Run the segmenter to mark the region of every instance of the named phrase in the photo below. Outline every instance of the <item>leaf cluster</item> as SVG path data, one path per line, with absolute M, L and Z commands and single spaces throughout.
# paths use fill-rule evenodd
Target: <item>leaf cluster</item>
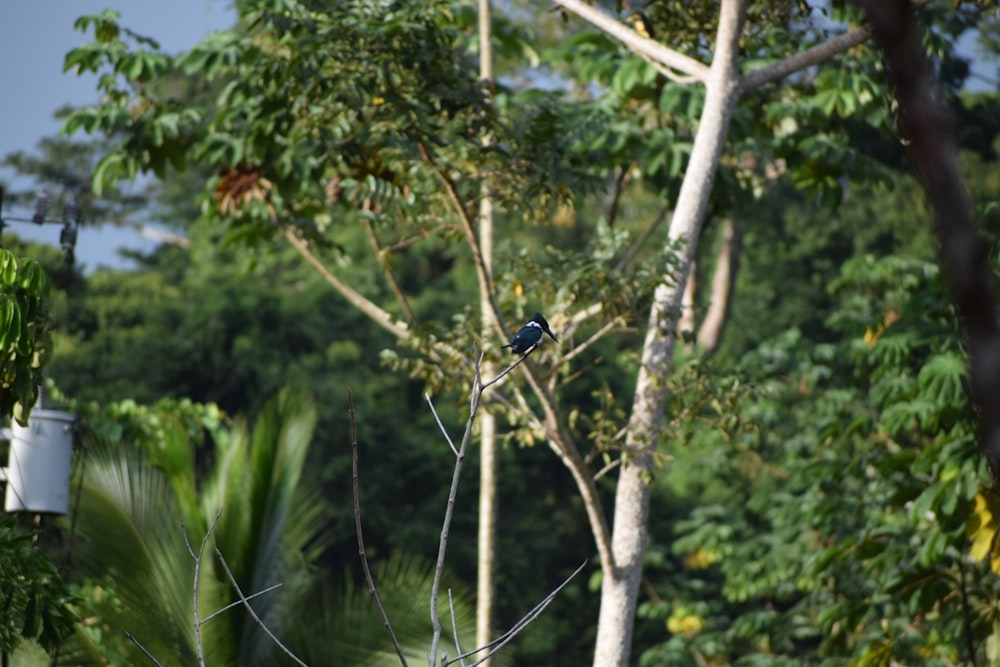
M 36 401 L 43 372 L 51 347 L 51 321 L 49 313 L 49 299 L 50 287 L 48 277 L 39 263 L 29 258 L 18 259 L 10 252 L 0 247 L 0 416 L 12 415 L 21 425 L 26 425 L 29 414 Z
M 45 650 L 54 650 L 73 632 L 77 619 L 71 608 L 74 598 L 54 565 L 45 553 L 32 545 L 32 536 L 18 531 L 14 516 L 0 521 L 0 651 L 6 654 L 11 652 L 25 640 L 35 640 Z

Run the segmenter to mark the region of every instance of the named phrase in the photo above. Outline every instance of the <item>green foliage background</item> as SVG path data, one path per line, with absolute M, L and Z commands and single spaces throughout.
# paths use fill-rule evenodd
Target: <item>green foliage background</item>
M 387 648 L 358 575 L 353 523 L 347 387 L 356 398 L 365 540 L 385 598 L 419 661 L 428 558 L 436 551 L 452 461 L 422 395 L 430 389 L 446 425 L 464 421 L 468 378 L 445 364 L 436 367 L 347 304 L 282 242 L 275 217 L 305 238 L 334 272 L 375 303 L 393 303 L 387 267 L 409 299 L 415 335 L 498 352 L 499 340 L 478 340 L 476 276 L 441 180 L 448 177 L 469 211 L 487 173 L 498 203 L 497 284 L 500 307 L 515 321 L 536 309 L 601 302 L 608 319 L 624 314 L 629 327 L 595 345 L 564 373 L 559 395 L 575 438 L 589 444 L 595 471 L 618 456 L 616 437 L 627 416 L 650 289 L 671 263 L 655 242 L 628 250 L 680 184 L 702 100 L 696 90 L 657 79 L 656 71 L 600 34 L 563 25 L 555 14 L 498 22 L 503 70 L 516 74 L 526 58 L 538 58 L 572 84 L 566 94 L 500 83 L 490 101 L 470 68 L 474 15 L 448 3 L 240 1 L 242 23 L 174 59 L 106 14 L 79 20 L 94 42 L 67 55 L 67 69 L 99 72 L 105 103 L 68 114 L 67 133 L 83 130 L 100 137 L 94 153 L 67 139 L 44 144 L 41 162 L 15 155 L 8 161 L 40 179 L 94 169 L 89 215 L 134 212 L 136 203 L 117 200 L 117 179 L 148 171 L 165 180 L 148 195 L 153 218 L 184 234 L 188 247 L 165 245 L 125 269 L 71 270 L 38 246 L 16 250 L 39 260 L 51 276 L 54 353 L 48 373 L 88 416 L 94 442 L 90 467 L 142 471 L 165 509 L 206 531 L 221 497 L 252 477 L 251 437 L 274 443 L 283 418 L 316 425 L 295 449 L 296 484 L 284 479 L 285 502 L 313 510 L 281 568 L 293 591 L 274 605 L 315 622 L 290 631 L 291 642 L 314 664 L 362 664 Z M 946 664 L 1000 661 L 1000 618 L 992 536 L 1000 510 L 976 446 L 973 414 L 965 397 L 966 360 L 955 317 L 940 281 L 927 211 L 894 141 L 885 91 L 868 50 L 842 56 L 811 80 L 792 82 L 779 95 L 754 97 L 737 111 L 729 152 L 787 168 L 775 178 L 735 157 L 723 166 L 701 248 L 698 282 L 708 285 L 721 217 L 732 216 L 744 235 L 727 333 L 713 357 L 679 351 L 659 461 L 634 655 L 639 665 Z M 502 420 L 497 626 L 508 627 L 595 550 L 584 510 L 568 473 L 528 426 L 494 403 Z M 504 655 L 511 665 L 580 665 L 592 659 L 599 567 L 589 580 L 572 583 Z M 142 659 L 120 633 L 132 613 L 129 587 L 144 580 L 92 562 L 69 573 L 86 625 L 76 643 L 121 664 Z M 997 96 L 949 91 L 960 126 L 970 187 L 997 258 Z M 805 45 L 826 37 L 822 24 L 799 24 L 801 3 L 755 3 L 760 29 L 747 37 L 766 63 L 794 36 Z M 468 473 L 460 489 L 447 563 L 457 591 L 475 582 L 476 482 Z M 219 630 L 219 661 L 264 659 L 242 617 Z M 684 46 L 704 52 L 705 17 L 677 9 L 649 14 L 665 35 L 687 27 Z M 947 45 L 972 13 L 929 24 L 939 71 L 961 82 Z M 143 623 L 163 629 L 160 650 L 191 658 L 191 637 L 175 617 L 146 615 Z M 162 517 L 153 533 L 178 580 L 190 576 L 180 534 Z M 237 558 L 240 540 L 263 545 L 225 518 L 218 537 Z M 240 580 L 262 585 L 266 578 L 245 553 Z M 370 233 L 406 250 L 379 254 L 370 248 Z M 617 179 L 626 184 L 616 208 L 608 206 L 606 191 Z M 260 496 L 232 502 L 271 517 Z M 66 650 L 66 664 L 85 664 L 88 650 Z M 599 485 L 609 505 L 614 483 L 606 476 Z M 852 13 L 836 5 L 830 18 L 851 21 Z M 211 602 L 224 603 L 218 570 Z M 257 414 L 254 430 L 233 416 Z

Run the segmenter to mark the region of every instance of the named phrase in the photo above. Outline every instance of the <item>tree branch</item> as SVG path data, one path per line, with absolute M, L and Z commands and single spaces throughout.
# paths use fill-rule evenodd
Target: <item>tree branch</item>
M 411 340 L 410 329 L 406 323 L 394 319 L 392 315 L 365 297 L 356 290 L 335 276 L 311 250 L 307 241 L 299 236 L 292 226 L 284 226 L 283 230 L 286 238 L 292 246 L 321 276 L 333 288 L 352 305 L 384 329 L 398 338 L 405 340 Z M 438 362 L 450 357 L 457 359 L 466 367 L 471 366 L 471 361 L 452 346 L 442 341 L 431 341 L 430 346 L 430 357 Z
M 641 249 L 652 235 L 667 218 L 670 212 L 669 206 L 665 204 L 660 209 L 656 215 L 630 246 L 615 267 L 615 272 L 627 272 L 631 273 L 632 268 L 631 265 L 636 255 Z
M 351 430 L 353 496 L 355 524 L 359 555 L 370 594 L 376 606 L 385 628 L 388 633 L 403 667 L 407 667 L 405 656 L 394 632 L 376 589 L 375 583 L 368 564 L 362 530 L 359 494 L 358 447 L 355 412 L 352 392 L 349 387 L 347 391 Z
M 161 663 L 154 657 L 150 651 L 146 649 L 131 632 L 125 630 L 124 636 L 136 646 L 150 660 L 159 667 L 162 667 Z
M 201 627 L 202 623 L 199 618 L 199 591 L 201 562 L 206 545 L 222 514 L 224 508 L 220 507 L 203 539 L 197 554 L 192 549 L 182 515 L 180 522 L 185 544 L 189 553 L 195 562 L 193 590 L 193 624 L 195 635 L 197 655 L 200 667 L 205 667 L 205 661 L 201 637 Z
M 749 73 L 741 77 L 739 91 L 741 95 L 762 85 L 779 80 L 791 74 L 819 63 L 831 57 L 863 43 L 873 35 L 873 27 L 869 22 L 804 51 L 792 55 L 780 61 Z M 930 0 L 913 0 L 912 5 L 919 8 Z
M 467 653 L 461 654 L 454 659 L 444 662 L 448 665 L 461 661 L 464 666 L 464 658 L 470 657 L 490 648 L 488 653 L 469 667 L 475 667 L 482 664 L 509 642 L 525 627 L 538 617 L 541 613 L 551 602 L 560 591 L 586 566 L 588 561 L 585 560 L 573 573 L 551 592 L 505 633 L 492 642 Z
M 365 218 L 365 225 L 368 239 L 371 246 L 388 284 L 397 301 L 407 318 L 409 325 L 412 326 L 416 324 L 416 318 L 405 295 L 402 291 L 394 274 L 388 262 L 391 253 L 385 250 L 379 242 L 370 219 Z
M 606 323 L 586 340 L 572 349 L 567 354 L 560 357 L 560 364 L 570 361 L 581 354 L 592 345 L 618 325 L 624 324 L 625 320 L 623 316 L 618 316 Z
M 460 654 L 459 659 L 461 667 L 465 667 L 465 663 L 461 655 L 462 651 L 459 639 L 456 616 L 455 613 L 451 588 L 449 588 L 448 593 L 449 607 L 452 624 L 453 637 L 455 642 L 456 652 Z
M 579 0 L 554 0 L 557 4 L 619 40 L 628 48 L 637 54 L 647 56 L 652 60 L 704 84 L 708 77 L 709 68 L 701 62 L 673 50 L 651 39 L 645 38 L 624 24 Z M 674 73 L 671 79 L 676 81 Z
M 715 271 L 712 281 L 709 307 L 697 332 L 696 340 L 698 349 L 709 355 L 713 354 L 719 346 L 724 328 L 729 316 L 733 290 L 738 269 L 742 234 L 730 215 L 723 220 L 723 240 L 716 260 Z
M 467 242 L 472 253 L 482 296 L 487 299 L 493 314 L 493 321 L 499 333 L 509 339 L 512 333 L 505 321 L 496 300 L 494 286 L 491 273 L 480 247 L 471 217 L 465 208 L 453 182 L 438 164 L 423 142 L 418 142 L 418 147 L 424 159 L 437 173 L 458 217 Z
M 201 624 L 204 625 L 214 618 L 231 609 L 242 604 L 242 600 L 237 600 L 219 609 L 208 616 L 201 620 Z M 245 597 L 250 600 L 282 587 L 282 583 L 277 583 Z
M 409 332 L 408 326 L 404 323 L 396 320 L 387 312 L 335 276 L 316 256 L 309 247 L 308 242 L 297 234 L 295 228 L 286 225 L 283 229 L 286 238 L 292 246 L 325 280 L 329 284 L 353 306 L 362 312 L 386 330 L 398 338 L 406 338 Z
M 841 53 L 866 41 L 870 38 L 873 32 L 870 25 L 866 24 L 833 38 L 828 41 L 792 55 L 777 62 L 742 76 L 739 83 L 739 95 L 769 83 L 777 81 L 791 74 L 817 64 L 837 54 Z
M 250 605 L 249 600 L 243 593 L 231 571 L 220 550 L 215 547 L 215 552 L 222 565 L 225 572 L 231 584 L 238 595 L 240 601 L 246 609 L 255 622 L 276 645 L 297 664 L 303 667 L 309 667 L 306 663 L 301 660 L 279 640 L 259 617 Z
M 474 366 L 475 372 L 470 397 L 470 413 L 459 449 L 457 453 L 441 533 L 430 598 L 430 613 L 433 633 L 429 657 L 429 667 L 436 667 L 439 646 L 442 629 L 437 606 L 449 534 L 462 466 L 483 392 L 481 369 L 484 352 L 479 352 Z

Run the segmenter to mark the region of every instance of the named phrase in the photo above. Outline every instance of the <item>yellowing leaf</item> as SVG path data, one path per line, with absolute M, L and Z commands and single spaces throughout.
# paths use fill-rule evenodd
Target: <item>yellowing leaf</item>
M 703 628 L 704 622 L 702 618 L 683 609 L 683 607 L 675 610 L 671 616 L 667 621 L 667 628 L 671 633 L 684 635 L 687 638 L 694 636 Z
M 969 554 L 977 561 L 983 561 L 988 557 L 990 561 L 990 568 L 996 573 L 1000 573 L 1000 543 L 997 539 L 997 533 L 1000 528 L 997 521 L 997 515 L 1000 508 L 1000 502 L 989 489 L 981 487 L 971 502 L 971 510 L 966 527 L 966 534 L 972 541 Z
M 691 552 L 684 556 L 684 564 L 686 568 L 693 570 L 701 570 L 706 569 L 718 560 L 718 554 L 713 551 L 699 548 Z

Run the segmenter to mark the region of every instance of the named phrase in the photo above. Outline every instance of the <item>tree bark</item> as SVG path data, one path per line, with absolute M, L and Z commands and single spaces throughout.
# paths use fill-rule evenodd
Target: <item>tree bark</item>
M 688 273 L 687 281 L 683 293 L 680 317 L 678 323 L 678 330 L 681 340 L 685 342 L 684 350 L 689 353 L 694 352 L 694 339 L 697 328 L 697 321 L 695 313 L 695 308 L 697 285 L 697 261 L 692 261 Z
M 697 348 L 707 354 L 712 354 L 717 349 L 728 318 L 739 259 L 741 233 L 730 216 L 723 220 L 723 238 L 718 254 L 711 286 L 710 303 L 697 335 Z
M 676 205 L 665 248 L 666 253 L 677 243 L 683 244 L 676 282 L 662 282 L 655 291 L 646 335 L 616 494 L 612 544 L 615 568 L 612 576 L 604 576 L 594 667 L 627 667 L 629 660 L 637 599 L 647 538 L 651 478 L 653 474 L 653 453 L 658 444 L 679 314 L 684 288 L 696 248 L 698 233 L 707 209 L 714 180 L 723 150 L 739 88 L 738 45 L 746 13 L 746 0 L 723 0 L 713 62 L 706 83 L 706 98 L 687 169 Z

